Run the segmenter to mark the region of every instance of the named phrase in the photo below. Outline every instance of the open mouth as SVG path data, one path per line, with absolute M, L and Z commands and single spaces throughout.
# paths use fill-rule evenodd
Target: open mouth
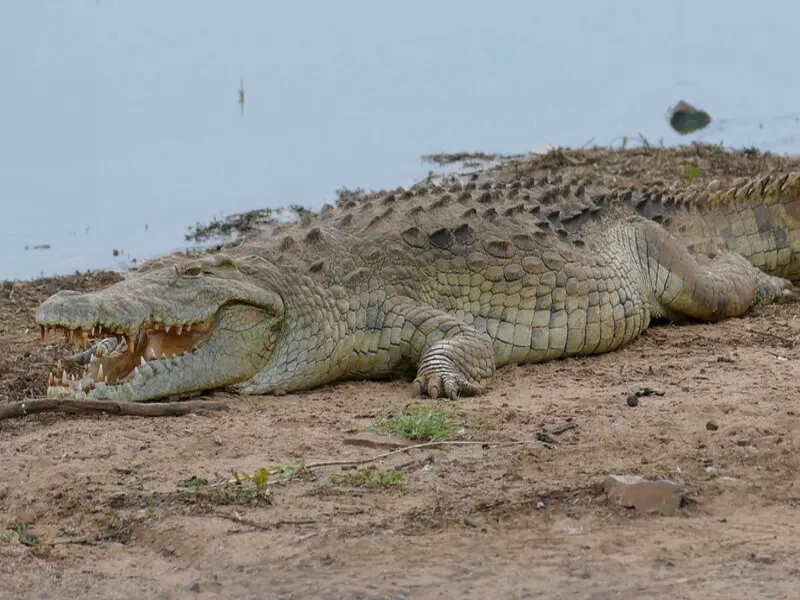
M 74 326 L 40 324 L 41 338 L 45 340 L 61 331 L 65 336 L 68 343 L 82 350 L 70 358 L 78 365 L 77 372 L 70 373 L 59 359 L 56 371 L 49 374 L 47 396 L 56 396 L 88 394 L 100 384 L 111 387 L 130 383 L 138 375 L 151 374 L 157 366 L 181 360 L 184 355 L 196 352 L 207 342 L 214 325 L 213 316 L 191 323 L 172 325 L 157 321 L 144 323 L 136 330 L 132 331 L 97 323 Z

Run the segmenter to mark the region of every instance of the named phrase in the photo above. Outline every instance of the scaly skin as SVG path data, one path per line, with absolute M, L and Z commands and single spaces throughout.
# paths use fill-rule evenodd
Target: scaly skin
M 743 314 L 757 302 L 769 302 L 784 296 L 791 283 L 772 274 L 797 276 L 800 259 L 799 176 L 780 179 L 744 183 L 729 193 L 689 198 L 688 192 L 592 192 L 584 185 L 536 185 L 523 181 L 447 187 L 423 186 L 407 191 L 384 192 L 324 209 L 319 213 L 199 260 L 165 256 L 104 291 L 81 294 L 63 291 L 43 303 L 36 315 L 41 326 L 67 328 L 75 339 L 111 333 L 128 339 L 89 359 L 88 374 L 75 382 L 59 371 L 50 383 L 49 395 L 141 401 L 227 386 L 247 394 L 292 392 L 347 378 L 384 378 L 415 371 L 414 392 L 438 396 L 482 392 L 491 382 L 496 366 L 607 352 L 632 341 L 656 317 L 713 321 Z M 764 272 L 727 247 L 744 251 Z M 694 255 L 670 230 L 695 245 Z
M 728 190 L 687 194 L 683 201 L 684 213 L 676 216 L 669 229 L 691 243 L 695 251 L 708 252 L 722 247 L 742 255 L 752 264 L 765 272 L 796 282 L 800 281 L 800 177 L 795 174 L 742 182 Z

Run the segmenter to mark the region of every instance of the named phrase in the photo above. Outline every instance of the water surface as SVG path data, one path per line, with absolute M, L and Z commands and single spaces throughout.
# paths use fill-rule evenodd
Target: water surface
M 652 3 L 583 1 L 570 3 L 492 2 L 316 3 L 116 2 L 5 2 L 0 9 L 0 52 L 3 58 L 0 120 L 0 280 L 116 266 L 183 247 L 187 226 L 235 212 L 291 204 L 318 207 L 341 187 L 383 188 L 409 184 L 429 172 L 418 156 L 443 151 L 525 152 L 549 144 L 579 146 L 588 142 L 619 145 L 624 135 L 672 144 L 695 140 L 788 153 L 800 152 L 800 81 L 795 77 L 800 4 L 730 1 Z M 683 138 L 668 127 L 665 110 L 683 98 L 715 118 L 708 128 Z M 243 116 L 237 101 L 240 78 L 247 94 Z

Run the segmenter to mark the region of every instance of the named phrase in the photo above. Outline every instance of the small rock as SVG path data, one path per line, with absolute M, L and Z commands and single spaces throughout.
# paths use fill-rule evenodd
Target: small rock
M 751 560 L 756 563 L 763 564 L 774 564 L 775 562 L 774 557 L 767 555 L 761 555 L 751 554 Z
M 713 420 L 709 420 L 706 424 L 705 426 L 707 430 L 712 431 L 717 431 L 719 428 L 718 424 L 714 421 Z
M 343 440 L 344 444 L 379 449 L 394 449 L 404 447 L 411 445 L 411 441 L 401 436 L 393 435 L 385 435 L 381 434 L 364 432 L 353 436 L 348 437 Z
M 712 120 L 708 113 L 693 106 L 685 101 L 681 100 L 676 106 L 669 109 L 668 115 L 670 124 L 674 130 L 683 135 L 694 132 L 707 126 Z
M 663 397 L 666 393 L 649 387 L 639 387 L 629 390 L 626 394 L 628 406 L 633 407 L 638 406 L 638 398 L 644 396 L 658 396 Z
M 639 512 L 648 513 L 676 514 L 681 505 L 681 489 L 679 484 L 666 480 L 646 480 L 638 476 L 611 475 L 604 480 L 604 489 L 610 501 L 625 507 L 635 507 Z

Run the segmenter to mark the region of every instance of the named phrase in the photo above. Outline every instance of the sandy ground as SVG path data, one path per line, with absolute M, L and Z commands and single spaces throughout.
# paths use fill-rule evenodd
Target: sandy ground
M 18 598 L 798 598 L 800 578 L 800 303 L 759 307 L 745 317 L 713 325 L 664 326 L 651 329 L 629 347 L 608 355 L 501 369 L 490 393 L 454 403 L 425 401 L 426 405 L 455 410 L 462 425 L 459 440 L 481 443 L 404 450 L 376 459 L 386 450 L 348 444 L 353 434 L 410 405 L 409 382 L 348 382 L 284 397 L 239 397 L 219 392 L 209 398 L 230 404 L 227 412 L 150 419 L 101 415 L 39 414 L 0 422 L 0 597 Z M 95 274 L 0 285 L 0 404 L 42 395 L 47 373 L 65 349 L 61 342 L 40 343 L 32 316 L 37 304 L 57 289 L 94 289 L 115 281 L 115 274 Z M 684 504 L 676 516 L 647 515 L 609 503 L 601 486 L 608 473 L 670 478 L 683 486 Z M 403 474 L 395 486 L 347 482 L 353 467 L 315 463 L 361 459 L 379 471 Z M 294 466 L 302 458 L 308 468 L 273 476 L 264 487 L 232 483 L 234 473 L 253 474 L 263 467 Z M 643 396 L 636 407 L 626 405 L 627 391 L 647 386 L 664 395 Z M 537 435 L 569 424 L 575 426 L 542 442 Z

